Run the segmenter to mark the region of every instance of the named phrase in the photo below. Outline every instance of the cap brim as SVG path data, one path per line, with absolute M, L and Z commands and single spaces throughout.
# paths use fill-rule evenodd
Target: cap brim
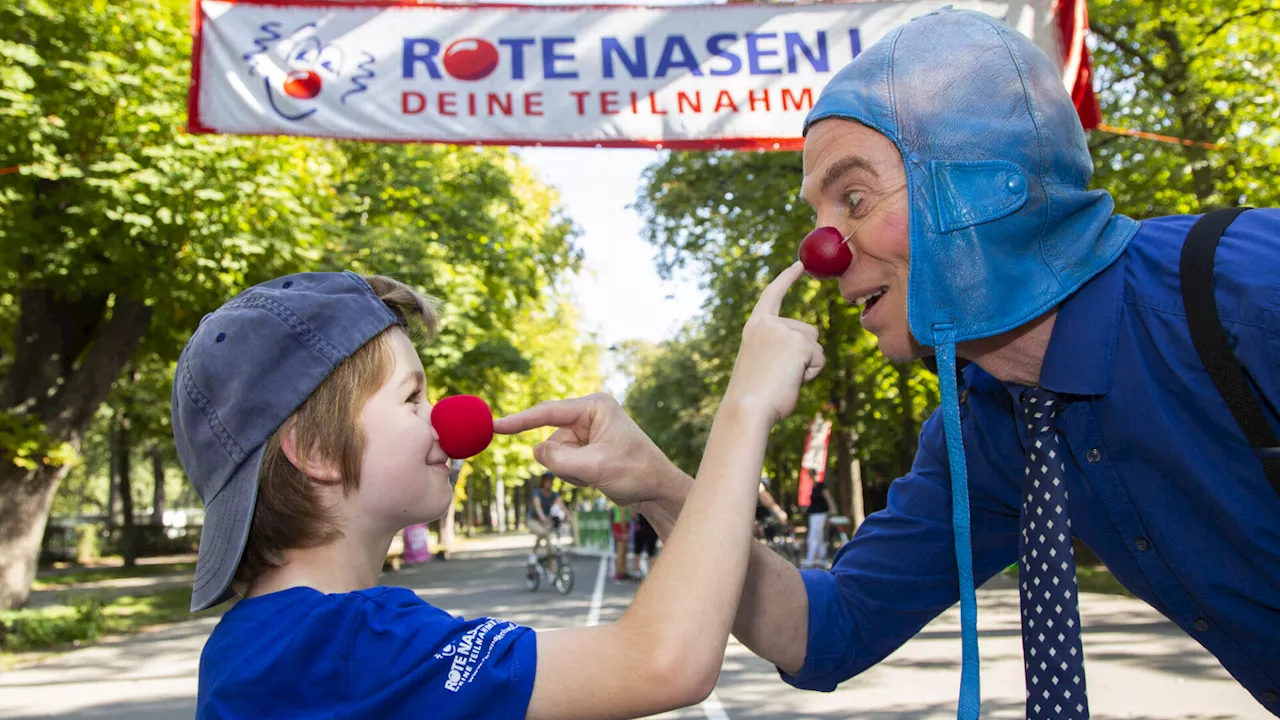
M 245 547 L 252 521 L 258 489 L 259 477 L 265 446 L 260 446 L 243 461 L 220 493 L 207 503 L 204 523 L 201 535 L 190 610 L 199 612 L 231 599 L 234 594 L 230 587 Z

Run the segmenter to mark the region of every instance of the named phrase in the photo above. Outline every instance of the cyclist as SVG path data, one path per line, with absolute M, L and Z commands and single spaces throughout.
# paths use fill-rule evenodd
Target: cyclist
M 562 516 L 564 511 L 563 501 L 559 494 L 552 490 L 552 482 L 555 476 L 552 472 L 545 472 L 540 476 L 539 487 L 535 488 L 530 499 L 526 521 L 529 529 L 535 536 L 535 542 L 530 558 L 530 563 L 536 563 L 538 559 L 538 551 L 544 542 L 550 547 L 550 534 L 552 530 L 552 516 L 553 510 L 558 509 Z
M 772 540 L 783 529 L 789 525 L 789 520 L 787 515 L 774 498 L 770 492 L 770 479 L 766 476 L 761 476 L 755 513 L 756 527 L 756 533 L 758 538 L 762 537 L 767 540 Z

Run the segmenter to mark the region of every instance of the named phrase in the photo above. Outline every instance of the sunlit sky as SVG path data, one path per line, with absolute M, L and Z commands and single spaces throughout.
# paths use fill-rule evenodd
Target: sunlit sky
M 605 347 L 627 339 L 658 341 L 668 337 L 699 310 L 703 297 L 693 276 L 681 277 L 666 283 L 659 278 L 654 262 L 654 249 L 641 238 L 642 221 L 628 206 L 634 203 L 643 169 L 660 158 L 661 152 L 645 149 L 523 148 L 516 151 L 542 175 L 544 181 L 559 190 L 564 208 L 581 232 L 577 242 L 584 252 L 584 266 L 573 285 L 584 333 L 594 332 Z M 605 356 L 606 389 L 620 396 L 626 383 L 616 371 L 608 352 Z M 647 5 L 702 4 L 708 0 L 648 0 Z M 629 4 L 634 0 L 594 0 L 591 4 Z M 565 0 L 524 0 L 530 4 Z M 711 0 L 712 5 L 724 0 Z
M 643 149 L 522 148 L 516 152 L 542 176 L 543 181 L 559 190 L 563 207 L 580 231 L 577 243 L 584 253 L 583 268 L 572 284 L 583 331 L 596 334 L 600 343 L 607 347 L 628 338 L 658 341 L 666 338 L 698 312 L 704 296 L 692 274 L 665 283 L 659 276 L 654 263 L 655 249 L 641 237 L 642 222 L 638 214 L 627 206 L 634 204 L 644 167 L 660 159 L 660 152 Z M 623 382 L 605 357 L 606 388 L 618 395 L 623 389 Z

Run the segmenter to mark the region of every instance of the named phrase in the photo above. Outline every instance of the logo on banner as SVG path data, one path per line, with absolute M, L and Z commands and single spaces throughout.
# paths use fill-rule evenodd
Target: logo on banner
M 543 116 L 544 92 L 572 99 L 569 111 L 579 116 L 641 115 L 803 112 L 813 107 L 815 76 L 829 75 L 833 70 L 832 38 L 847 38 L 846 49 L 854 58 L 862 49 L 859 29 L 833 30 L 691 34 L 601 36 L 590 40 L 572 34 L 442 38 L 426 36 L 403 36 L 398 79 L 413 84 L 411 89 L 401 89 L 403 115 L 436 114 L 442 116 Z M 700 84 L 663 93 L 647 81 L 687 77 L 703 79 Z M 735 77 L 781 76 L 788 79 L 759 86 L 743 86 Z M 509 83 L 532 80 L 568 82 L 529 90 Z M 450 79 L 470 83 L 492 78 L 474 91 L 446 84 Z
M 452 42 L 445 50 L 442 61 L 445 72 L 457 79 L 467 81 L 474 81 L 486 78 L 497 68 L 499 61 L 498 49 L 486 40 L 475 38 L 464 38 Z
M 323 93 L 340 93 L 339 102 L 346 106 L 351 97 L 364 93 L 369 89 L 368 83 L 377 77 L 373 65 L 376 57 L 367 52 L 343 47 L 333 42 L 326 42 L 318 35 L 316 23 L 305 23 L 288 33 L 282 32 L 283 24 L 277 21 L 261 23 L 252 42 L 254 47 L 242 55 L 251 76 L 262 75 L 265 97 L 269 106 L 280 118 L 296 122 L 315 114 L 319 109 L 314 101 Z

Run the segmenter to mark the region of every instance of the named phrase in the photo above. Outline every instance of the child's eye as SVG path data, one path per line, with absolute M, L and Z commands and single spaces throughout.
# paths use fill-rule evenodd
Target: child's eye
M 406 402 L 417 404 L 421 402 L 420 395 L 419 391 L 415 389 L 406 399 Z

